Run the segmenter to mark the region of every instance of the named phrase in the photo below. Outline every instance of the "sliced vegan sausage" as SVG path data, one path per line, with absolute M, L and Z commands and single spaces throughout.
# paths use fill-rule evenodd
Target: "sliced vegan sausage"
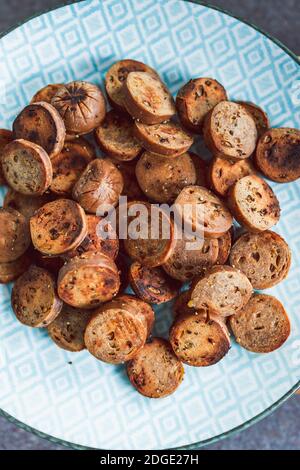
M 189 152 L 189 154 L 193 161 L 196 171 L 196 185 L 200 186 L 207 187 L 207 165 L 205 160 L 203 159 L 198 155 L 193 152 Z
M 30 220 L 30 228 L 32 241 L 35 248 L 45 255 L 54 256 L 59 256 L 78 247 L 87 235 L 87 225 L 86 216 L 82 208 L 74 201 L 66 199 L 59 199 L 48 203 L 36 211 L 34 215 Z
M 228 195 L 229 199 L 228 200 L 231 210 L 236 220 L 250 231 L 255 232 L 260 232 L 269 229 L 279 221 L 280 215 L 280 207 L 278 199 L 272 189 L 263 179 L 256 175 L 250 175 L 241 179 L 230 188 Z
M 49 325 L 47 329 L 50 337 L 58 347 L 73 352 L 78 352 L 85 349 L 84 336 L 85 330 L 92 314 L 91 310 L 77 309 L 64 304 L 60 313 L 53 322 Z
M 232 102 L 226 101 L 222 101 L 214 107 L 214 108 L 206 117 L 204 125 L 204 137 L 206 144 L 215 156 L 220 156 L 224 158 L 234 159 L 246 159 L 253 153 L 256 147 L 257 137 L 257 131 L 255 121 L 251 115 L 242 105 Z
M 30 103 L 43 102 L 45 102 L 51 104 L 51 102 L 56 93 L 65 85 L 62 84 L 49 84 L 39 90 L 32 98 Z
M 121 161 L 129 161 L 134 159 L 142 152 L 142 147 L 133 134 L 133 120 L 128 116 L 121 114 L 114 110 L 110 110 L 106 115 L 105 119 L 100 126 L 95 129 L 95 138 L 101 150 L 108 156 Z
M 176 107 L 181 121 L 184 127 L 197 134 L 201 133 L 204 120 L 206 116 L 218 103 L 227 99 L 227 94 L 225 88 L 216 80 L 211 78 L 207 78 L 202 78 L 192 79 L 179 90 L 176 100 Z
M 45 150 L 37 144 L 21 139 L 13 141 L 6 146 L 5 153 L 2 158 L 2 167 L 5 178 L 10 186 L 16 191 L 27 196 L 39 196 L 45 193 L 51 184 L 53 175 L 51 162 L 49 157 Z
M 224 317 L 233 315 L 244 307 L 251 297 L 253 290 L 251 283 L 243 273 L 229 266 L 215 266 L 201 279 L 195 285 L 192 289 L 191 298 L 189 305 L 202 312 L 212 314 L 216 314 Z
M 233 246 L 230 255 L 230 265 L 242 271 L 248 278 L 255 289 L 263 289 L 270 288 L 279 283 L 287 277 L 291 263 L 291 252 L 287 243 L 281 236 L 274 232 L 270 231 L 266 231 L 258 234 L 252 233 L 248 233 L 242 234 Z
M 222 197 L 226 197 L 228 193 L 230 187 L 242 178 L 249 175 L 256 174 L 256 171 L 250 159 L 240 160 L 232 160 L 216 157 L 212 161 L 210 165 L 209 171 L 208 178 L 210 182 L 211 189 L 217 194 Z
M 300 130 L 288 128 L 278 128 L 276 129 L 271 129 L 261 136 L 257 146 L 255 157 L 255 162 L 257 166 L 264 175 L 274 181 L 282 183 L 291 182 L 297 180 L 300 176 Z
M 30 253 L 26 252 L 19 258 L 13 261 L 7 262 L 0 262 L 0 284 L 6 284 L 10 283 L 14 281 L 24 273 L 28 269 L 32 262 Z
M 102 254 L 91 252 L 87 252 L 70 260 L 61 268 L 58 278 L 58 293 L 60 298 L 66 303 L 72 307 L 90 309 L 95 308 L 101 304 L 110 300 L 118 293 L 120 285 L 120 281 L 118 269 L 113 260 Z
M 135 171 L 136 167 L 136 161 L 121 161 L 110 159 L 110 160 L 122 174 L 124 184 L 121 196 L 127 196 L 128 201 L 142 200 L 145 198 L 144 194 L 139 185 L 137 180 Z
M 134 129 L 134 133 L 136 137 L 140 142 L 143 148 L 144 148 L 150 152 L 168 156 L 176 157 L 183 154 L 189 150 L 193 143 L 193 137 L 185 131 L 175 122 L 170 122 L 153 125 L 148 125 L 138 121 L 135 121 Z
M 102 159 L 98 158 L 90 162 L 81 176 L 74 186 L 73 191 L 73 197 L 85 210 L 87 212 L 96 214 L 98 210 L 107 205 L 116 206 L 119 202 L 119 198 L 123 190 L 124 183 L 122 174 L 112 162 L 106 159 Z
M 13 190 L 13 189 L 9 188 L 5 196 L 3 204 L 4 208 L 11 208 L 16 210 L 22 214 L 28 221 L 34 215 L 37 210 L 48 202 L 50 198 L 48 194 L 45 194 L 41 196 L 26 196 Z
M 101 89 L 97 86 L 95 84 L 83 81 L 73 81 L 64 86 L 59 89 L 52 99 L 51 104 L 57 109 L 63 120 L 66 130 L 69 135 L 81 135 L 86 134 L 92 131 L 101 124 L 105 117 L 106 111 L 106 103 Z
M 229 257 L 232 244 L 233 232 L 233 230 L 228 230 L 222 237 L 218 238 L 218 245 L 219 249 L 218 252 L 218 256 L 215 264 L 220 265 L 224 265 L 227 261 Z
M 263 294 L 253 294 L 246 306 L 239 312 L 230 318 L 230 326 L 238 344 L 248 350 L 257 353 L 268 353 L 280 348 L 290 335 L 290 322 L 287 314 L 283 306 L 279 300 L 272 296 Z
M 180 286 L 180 284 L 171 279 L 161 267 L 149 268 L 142 266 L 139 262 L 134 262 L 130 267 L 129 276 L 132 289 L 138 297 L 146 302 L 154 304 L 159 304 L 173 300 L 177 296 Z
M 23 139 L 35 143 L 44 149 L 51 159 L 60 153 L 63 147 L 66 135 L 66 131 L 63 119 L 57 111 L 51 104 L 44 102 L 38 102 L 29 105 L 24 108 L 14 121 L 13 128 L 14 139 Z
M 123 88 L 124 104 L 128 113 L 134 118 L 137 119 L 146 124 L 158 124 L 168 120 L 176 113 L 175 103 L 171 94 L 164 83 L 160 79 L 159 77 L 147 72 L 138 71 L 136 72 L 130 72 L 124 82 Z
M 146 320 L 147 326 L 147 334 L 148 338 L 151 334 L 154 324 L 155 320 L 155 313 L 152 307 L 146 302 L 141 299 L 137 298 L 136 296 L 127 294 L 123 294 L 118 296 L 116 300 L 119 302 L 121 302 L 123 307 L 128 306 L 128 308 L 132 309 L 136 311 L 140 311 Z
M 174 302 L 172 310 L 174 317 L 175 318 L 180 315 L 187 314 L 194 314 L 197 312 L 196 311 L 193 307 L 189 307 L 189 305 L 191 298 L 191 291 L 190 289 L 183 292 L 181 292 Z
M 19 277 L 14 286 L 12 292 L 12 304 L 13 310 L 18 320 L 25 325 L 38 328 L 43 327 L 47 327 L 57 317 L 61 310 L 63 305 L 62 301 L 57 297 L 56 286 L 54 279 L 50 273 L 45 270 L 34 265 L 32 265 L 29 270 Z
M 263 134 L 271 127 L 269 118 L 267 114 L 262 108 L 251 102 L 239 101 L 237 102 L 242 105 L 250 114 L 253 118 L 255 122 L 257 128 L 258 136 L 259 137 Z
M 186 153 L 177 158 L 162 156 L 148 152 L 144 152 L 138 161 L 136 167 L 136 175 L 139 185 L 147 197 L 154 201 L 162 203 L 172 203 L 185 186 L 196 184 L 197 177 L 196 168 L 190 155 Z
M 0 208 L 0 263 L 8 263 L 16 260 L 22 256 L 26 252 L 30 245 L 30 235 L 28 223 L 24 216 L 14 209 L 8 208 Z
M 130 381 L 139 393 L 150 398 L 162 398 L 174 393 L 181 383 L 184 375 L 184 369 L 182 364 L 174 353 L 169 342 L 161 338 L 155 337 L 151 342 L 146 344 L 127 365 L 127 373 Z
M 4 149 L 8 143 L 10 143 L 13 139 L 13 133 L 9 130 L 4 129 L 0 129 L 0 185 L 5 185 L 6 183 L 2 168 L 2 158 L 4 150 Z

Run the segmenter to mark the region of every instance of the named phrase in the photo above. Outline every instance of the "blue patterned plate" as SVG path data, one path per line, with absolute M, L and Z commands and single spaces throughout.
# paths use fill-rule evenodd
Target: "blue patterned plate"
M 284 304 L 292 319 L 292 336 L 280 350 L 267 355 L 257 355 L 246 351 L 234 344 L 226 358 L 220 364 L 204 369 L 186 367 L 185 382 L 174 395 L 161 400 L 151 400 L 141 397 L 129 384 L 123 368 L 102 364 L 85 352 L 72 354 L 59 349 L 49 340 L 45 332 L 22 327 L 15 319 L 10 306 L 10 287 L 0 287 L 0 406 L 6 416 L 26 428 L 60 443 L 72 443 L 73 447 L 86 447 L 110 449 L 169 448 L 184 446 L 192 448 L 225 436 L 231 431 L 244 428 L 277 406 L 299 386 L 300 372 L 300 284 L 300 187 L 299 182 L 286 185 L 273 184 L 283 209 L 282 218 L 277 229 L 289 242 L 293 251 L 293 265 L 288 280 L 271 290 Z M 104 74 L 114 61 L 128 57 L 143 61 L 157 69 L 174 93 L 191 77 L 212 76 L 224 84 L 232 99 L 255 101 L 266 109 L 274 126 L 300 127 L 300 68 L 296 58 L 286 49 L 255 29 L 226 14 L 195 2 L 175 0 L 88 0 L 64 7 L 35 18 L 7 34 L 0 41 L 1 86 L 0 127 L 10 127 L 17 112 L 28 103 L 34 92 L 46 84 L 81 79 L 103 84 Z M 157 331 L 166 335 L 170 320 L 169 305 L 157 309 Z

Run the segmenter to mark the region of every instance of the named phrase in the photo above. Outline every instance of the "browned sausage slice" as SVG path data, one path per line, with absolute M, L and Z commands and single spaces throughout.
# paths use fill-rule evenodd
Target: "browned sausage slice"
M 218 246 L 219 244 L 218 256 L 215 264 L 220 265 L 224 265 L 227 261 L 229 257 L 232 244 L 233 232 L 233 230 L 229 230 L 229 231 L 225 233 L 222 237 L 218 238 Z
M 9 188 L 4 198 L 3 207 L 7 208 L 11 208 L 16 210 L 22 214 L 28 221 L 34 215 L 37 210 L 48 202 L 50 198 L 47 194 L 40 196 L 26 196 L 13 190 L 13 189 Z
M 27 252 L 16 260 L 8 262 L 3 262 L 5 263 L 0 262 L 0 284 L 6 284 L 10 283 L 14 281 L 24 273 L 29 267 L 32 261 L 31 258 L 31 253 Z
M 198 155 L 193 152 L 188 152 L 191 157 L 193 161 L 196 171 L 196 185 L 206 187 L 208 186 L 207 181 L 207 165 L 205 160 L 203 159 Z
M 193 307 L 189 307 L 189 305 L 191 298 L 191 291 L 190 289 L 180 293 L 178 297 L 176 299 L 173 305 L 172 310 L 174 317 L 175 318 L 180 315 L 188 314 L 192 314 L 191 315 L 196 313 L 196 311 Z
M 78 247 L 87 235 L 87 226 L 86 217 L 84 211 L 76 202 L 66 199 L 60 199 L 55 201 L 48 203 L 36 211 L 35 215 L 30 220 L 30 228 L 32 241 L 35 248 L 45 255 L 59 256 Z
M 110 159 L 110 160 L 116 167 L 122 175 L 124 184 L 122 194 L 122 196 L 127 196 L 128 201 L 142 200 L 145 198 L 144 194 L 139 185 L 137 180 L 135 171 L 136 167 L 136 161 L 121 161 Z
M 34 255 L 34 260 L 36 265 L 52 273 L 55 277 L 56 280 L 57 278 L 60 270 L 63 266 L 65 262 L 63 258 L 62 257 L 54 256 L 47 256 L 36 250 L 34 250 L 33 257 Z
M 244 177 L 249 175 L 256 174 L 255 169 L 250 159 L 242 160 L 232 160 L 216 157 L 212 161 L 210 165 L 208 176 L 210 183 L 211 189 L 221 197 L 226 197 L 231 186 L 239 180 Z
M 271 127 L 269 118 L 267 114 L 262 108 L 251 102 L 239 101 L 237 102 L 242 105 L 250 114 L 253 118 L 255 122 L 257 129 L 258 135 L 259 137 L 263 134 Z
M 9 130 L 4 129 L 0 129 L 0 185 L 5 185 L 6 183 L 3 172 L 2 167 L 2 158 L 4 149 L 8 143 L 10 143 L 13 139 L 13 133 Z
M 30 236 L 28 223 L 24 216 L 14 209 L 8 208 L 0 208 L 0 263 L 8 263 L 16 260 L 22 256 L 27 250 L 30 244 Z
M 57 317 L 61 310 L 63 304 L 57 295 L 55 281 L 51 274 L 45 270 L 36 266 L 32 265 L 16 282 L 13 288 L 12 295 L 12 306 L 17 319 L 22 323 L 28 326 L 37 328 L 42 327 L 47 327 Z
M 45 102 L 51 104 L 51 102 L 56 93 L 65 85 L 62 84 L 49 84 L 39 90 L 32 98 L 30 104 L 38 102 Z

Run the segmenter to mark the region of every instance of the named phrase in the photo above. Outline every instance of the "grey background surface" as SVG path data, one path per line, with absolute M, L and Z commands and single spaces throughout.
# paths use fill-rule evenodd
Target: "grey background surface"
M 300 449 L 300 395 L 293 397 L 270 416 L 248 429 L 234 436 L 207 447 L 209 450 L 218 449 L 228 450 L 249 449 Z M 210 0 L 211 4 L 224 8 L 230 12 L 260 27 L 281 41 L 295 53 L 300 55 L 300 9 L 298 0 Z M 0 0 L 0 31 L 4 31 L 14 26 L 19 22 L 39 12 L 56 7 L 62 4 L 63 0 L 6 0 Z M 63 447 L 48 442 L 18 428 L 0 417 L 0 450 L 7 449 L 26 449 L 30 450 L 37 449 L 43 450 L 48 449 L 63 449 Z

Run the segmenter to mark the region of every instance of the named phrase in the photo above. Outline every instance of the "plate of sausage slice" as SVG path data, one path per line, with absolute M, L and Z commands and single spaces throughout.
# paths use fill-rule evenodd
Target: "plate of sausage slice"
M 251 425 L 277 407 L 299 387 L 300 371 L 299 269 L 300 130 L 300 66 L 296 55 L 258 29 L 199 1 L 166 0 L 85 0 L 39 15 L 0 37 L 2 95 L 0 110 L 0 413 L 27 430 L 73 448 L 136 449 L 197 448 Z M 168 227 L 168 237 L 161 228 L 152 235 L 152 216 Z M 183 222 L 184 233 L 178 238 L 177 217 Z

